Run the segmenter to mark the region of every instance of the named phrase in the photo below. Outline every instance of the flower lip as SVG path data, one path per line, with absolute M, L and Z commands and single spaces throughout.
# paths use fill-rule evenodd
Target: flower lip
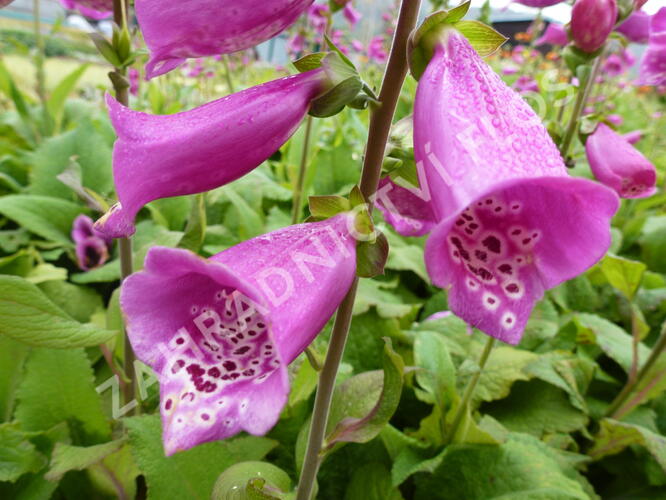
M 478 197 L 468 206 L 441 222 L 433 231 L 426 245 L 425 257 L 427 270 L 435 285 L 449 288 L 449 305 L 452 311 L 472 325 L 505 342 L 518 343 L 535 302 L 540 299 L 545 291 L 582 272 L 602 258 L 611 243 L 607 227 L 618 206 L 617 196 L 608 188 L 585 179 L 566 177 L 540 177 L 531 179 L 513 179 L 498 184 Z
M 148 364 L 159 374 L 160 381 L 165 450 L 168 455 L 200 443 L 228 437 L 244 430 L 253 434 L 263 434 L 275 424 L 288 390 L 286 370 L 279 347 L 273 342 L 271 318 L 260 294 L 241 277 L 219 262 L 205 260 L 185 250 L 156 247 L 148 252 L 145 270 L 127 278 L 121 293 L 121 304 L 127 319 L 128 334 L 139 359 Z

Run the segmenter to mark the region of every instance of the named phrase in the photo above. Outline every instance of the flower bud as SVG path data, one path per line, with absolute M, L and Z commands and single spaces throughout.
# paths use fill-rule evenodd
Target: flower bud
M 612 31 L 617 20 L 618 10 L 616 0 L 577 0 L 572 10 L 571 33 L 575 45 L 583 51 L 589 53 L 594 52 L 601 48 Z

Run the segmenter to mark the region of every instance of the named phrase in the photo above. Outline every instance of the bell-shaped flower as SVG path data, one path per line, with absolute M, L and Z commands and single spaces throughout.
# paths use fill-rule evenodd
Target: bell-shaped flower
M 288 27 L 311 5 L 313 0 L 214 0 L 183 0 L 175 2 L 166 2 L 162 0 L 136 0 L 135 7 L 136 15 L 145 41 L 150 51 L 150 58 L 146 68 L 147 79 L 169 72 L 184 62 L 188 58 L 195 58 L 235 52 L 252 47 L 273 37 Z
M 616 28 L 616 30 L 627 37 L 630 41 L 643 44 L 648 42 L 650 31 L 650 26 L 651 16 L 642 10 L 638 10 L 634 12 Z
M 348 2 L 343 9 L 343 14 L 345 18 L 351 26 L 351 27 L 355 27 L 362 17 L 362 14 L 353 7 L 352 2 Z
M 639 81 L 640 84 L 657 86 L 666 85 L 666 7 L 662 7 L 657 13 L 652 16 L 648 49 L 646 51 L 641 62 Z
M 586 144 L 586 151 L 591 170 L 598 180 L 615 191 L 623 198 L 639 198 L 651 196 L 656 190 L 656 167 L 636 149 L 630 143 L 627 139 L 614 131 L 604 123 L 600 123 L 594 132 L 588 138 Z
M 75 219 L 72 226 L 71 237 L 75 244 L 75 252 L 79 268 L 86 271 L 99 267 L 105 263 L 109 257 L 109 250 L 113 241 L 105 235 L 94 229 L 92 218 L 82 214 Z
M 160 198 L 205 192 L 235 180 L 258 166 L 282 146 L 296 130 L 309 108 L 310 102 L 329 86 L 329 80 L 322 68 L 307 72 L 275 80 L 220 99 L 191 110 L 172 115 L 159 116 L 133 111 L 123 106 L 110 96 L 106 97 L 111 119 L 118 136 L 113 153 L 114 182 L 119 202 L 96 223 L 97 229 L 113 237 L 133 235 L 135 214 L 147 203 Z
M 113 0 L 60 0 L 62 4 L 65 8 L 78 11 L 84 16 L 95 20 L 99 20 L 107 18 L 113 15 Z
M 575 45 L 584 52 L 592 53 L 602 47 L 613 30 L 617 20 L 618 10 L 616 0 L 576 0 L 572 10 L 570 27 L 571 31 L 571 35 Z
M 414 114 L 414 152 L 420 184 L 421 211 L 410 215 L 412 223 L 420 215 L 422 224 L 437 222 L 428 239 L 425 252 L 427 270 L 434 284 L 449 289 L 449 307 L 457 315 L 486 333 L 506 342 L 518 343 L 534 304 L 548 290 L 588 269 L 603 256 L 610 244 L 610 220 L 618 206 L 618 198 L 612 190 L 592 181 L 570 176 L 556 147 L 539 118 L 528 104 L 504 83 L 478 55 L 463 36 L 454 30 L 446 30 L 435 45 L 434 54 L 418 83 Z
M 556 23 L 550 22 L 545 31 L 541 37 L 535 41 L 535 45 L 538 46 L 546 44 L 554 46 L 563 46 L 568 44 L 568 36 L 566 30 L 563 25 Z
M 186 250 L 155 247 L 148 252 L 145 269 L 129 277 L 122 286 L 121 306 L 127 320 L 129 338 L 138 358 L 153 368 L 159 378 L 164 447 L 167 455 L 205 442 L 227 438 L 243 431 L 256 435 L 263 435 L 274 426 L 288 398 L 289 386 L 287 367 L 313 340 L 333 314 L 353 282 L 356 268 L 356 242 L 350 233 L 352 220 L 348 212 L 325 221 L 288 227 L 244 242 L 206 260 Z

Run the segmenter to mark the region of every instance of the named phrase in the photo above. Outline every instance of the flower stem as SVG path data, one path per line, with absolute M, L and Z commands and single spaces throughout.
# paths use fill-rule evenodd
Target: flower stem
M 622 407 L 635 388 L 639 386 L 666 348 L 666 323 L 664 323 L 660 337 L 654 346 L 650 355 L 641 369 L 633 380 L 629 379 L 622 390 L 607 409 L 605 415 L 615 419 L 627 413 L 628 409 Z
M 35 56 L 36 76 L 36 80 L 37 84 L 36 88 L 38 96 L 46 114 L 46 95 L 45 84 L 44 61 L 44 42 L 41 27 L 41 0 L 33 0 L 33 24 L 36 48 Z
M 308 115 L 306 122 L 305 134 L 302 151 L 301 161 L 299 167 L 298 176 L 294 191 L 292 210 L 292 224 L 297 224 L 300 220 L 303 192 L 304 186 L 308 163 L 308 155 L 312 128 L 313 116 Z
M 235 89 L 233 83 L 229 62 L 230 56 L 226 54 L 222 56 L 222 61 L 224 66 L 225 72 L 225 77 L 229 93 L 231 94 L 235 92 Z
M 585 82 L 579 82 L 579 88 L 571 117 L 566 131 L 560 147 L 560 152 L 566 163 L 567 161 L 570 149 L 575 135 L 579 127 L 579 121 L 585 106 L 593 87 L 600 67 L 601 57 L 597 57 L 594 61 L 589 76 Z
M 468 407 L 471 399 L 490 354 L 495 343 L 495 338 L 489 336 L 485 345 L 484 349 L 478 362 L 479 370 L 473 374 L 466 387 L 463 396 L 453 420 L 450 428 L 447 434 L 447 439 L 449 442 L 453 440 Z
M 136 391 L 136 385 L 134 375 L 134 362 L 135 358 L 129 338 L 125 333 L 124 340 L 124 359 L 123 366 L 125 377 L 130 381 L 125 386 L 124 396 L 125 404 L 127 404 L 134 400 Z M 118 242 L 121 270 L 121 282 L 130 275 L 132 274 L 132 244 L 130 238 L 120 238 Z M 127 26 L 127 13 L 125 0 L 113 0 L 114 21 L 121 28 Z M 112 79 L 115 96 L 118 102 L 125 106 L 129 105 L 129 87 L 118 82 L 120 81 Z M 125 67 L 115 69 L 120 76 L 125 77 L 127 72 Z
M 385 149 L 397 103 L 407 71 L 407 40 L 416 23 L 420 6 L 420 0 L 402 0 L 397 26 L 379 97 L 380 105 L 371 113 L 368 139 L 360 184 L 363 195 L 368 199 L 377 191 Z M 321 450 L 323 446 L 335 381 L 347 340 L 358 283 L 356 279 L 338 309 L 325 361 L 319 379 L 306 451 L 297 491 L 296 500 L 311 500 L 318 470 L 322 460 Z

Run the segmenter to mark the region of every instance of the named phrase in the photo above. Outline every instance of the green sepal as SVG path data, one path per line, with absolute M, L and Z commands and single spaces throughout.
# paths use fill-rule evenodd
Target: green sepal
M 130 84 L 126 77 L 125 77 L 116 71 L 108 72 L 108 75 L 115 89 L 129 88 Z
M 94 44 L 102 56 L 112 65 L 117 68 L 121 66 L 121 62 L 112 44 L 101 34 L 96 32 L 91 32 L 89 35 Z
M 420 183 L 418 175 L 418 171 L 415 164 L 413 160 L 411 161 L 401 161 L 401 165 L 389 172 L 389 176 L 392 181 L 396 182 L 398 178 L 402 178 L 412 186 L 415 188 L 420 188 Z
M 311 103 L 309 115 L 320 118 L 329 117 L 339 113 L 348 104 L 354 101 L 362 89 L 362 83 L 357 74 L 341 82 L 321 96 L 313 100 Z
M 616 25 L 627 19 L 635 10 L 635 4 L 634 0 L 617 0 L 618 14 L 617 24 Z
M 357 276 L 365 278 L 371 278 L 384 273 L 384 269 L 386 264 L 389 252 L 389 245 L 386 236 L 377 230 L 374 242 L 366 241 L 357 242 L 356 253 L 356 258 L 357 268 L 356 272 Z
M 359 186 L 355 185 L 351 190 L 349 196 L 349 201 L 352 208 L 362 205 L 366 204 L 367 202 L 361 191 Z
M 308 200 L 311 216 L 320 220 L 332 217 L 340 213 L 348 211 L 352 208 L 349 200 L 341 196 L 335 195 L 326 195 L 322 196 L 310 196 Z
M 411 34 L 408 41 L 408 60 L 411 72 L 415 79 L 419 79 L 425 70 L 433 55 L 434 49 L 438 41 L 442 39 L 445 31 L 452 28 L 457 30 L 466 37 L 474 49 L 483 57 L 492 54 L 508 39 L 492 28 L 478 21 L 461 21 L 468 11 L 470 6 L 469 1 L 449 10 L 439 11 L 426 18 L 422 25 Z
M 344 8 L 344 7 L 350 0 L 329 0 L 329 2 L 328 2 L 331 13 L 335 13 L 339 11 Z
M 564 49 L 562 54 L 566 64 L 572 73 L 577 74 L 578 69 L 582 66 L 586 66 L 590 64 L 594 58 L 598 55 L 599 51 L 592 53 L 587 53 L 581 50 L 572 44 L 568 44 Z
M 132 55 L 131 50 L 131 38 L 128 29 L 125 27 L 121 28 L 114 24 L 113 27 L 112 44 L 115 52 L 121 64 L 126 66 Z
M 579 138 L 582 144 L 585 144 L 587 139 L 596 129 L 600 121 L 599 115 L 595 113 L 596 114 L 591 114 L 582 116 L 580 120 L 579 133 Z
M 500 48 L 508 39 L 491 27 L 478 21 L 470 20 L 457 22 L 454 26 L 456 30 L 463 34 L 481 57 L 485 57 L 490 55 Z
M 328 47 L 342 59 L 348 67 L 349 66 L 356 73 L 357 71 L 354 65 L 350 59 L 335 45 L 329 37 L 325 33 L 324 38 Z
M 322 66 L 322 60 L 329 54 L 326 52 L 316 52 L 304 56 L 297 60 L 292 63 L 300 73 L 305 72 L 316 69 Z

